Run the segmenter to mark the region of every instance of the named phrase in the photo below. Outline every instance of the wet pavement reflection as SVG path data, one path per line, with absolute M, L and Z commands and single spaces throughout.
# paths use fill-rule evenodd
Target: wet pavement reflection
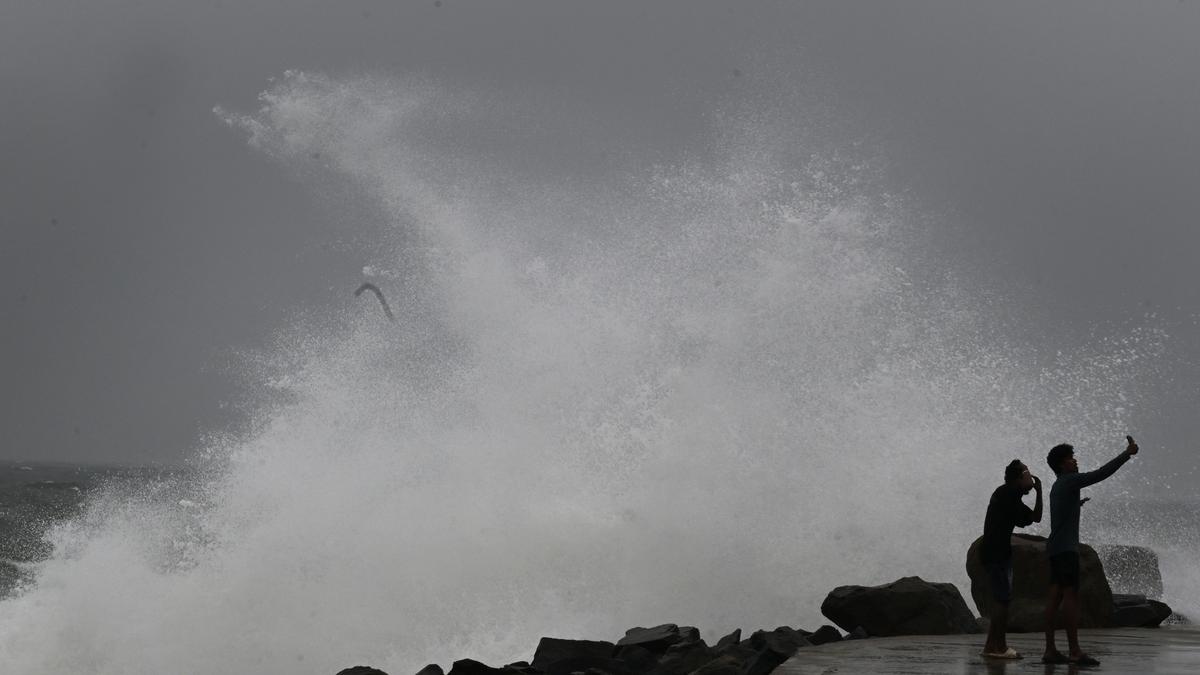
M 1170 626 L 1156 629 L 1101 629 L 1080 631 L 1081 644 L 1088 654 L 1100 661 L 1100 667 L 1080 667 L 1072 664 L 1048 665 L 1040 662 L 1044 644 L 1041 634 L 1009 634 L 1007 643 L 1023 655 L 1023 659 L 1010 661 L 984 658 L 980 653 L 984 635 L 918 636 L 883 638 L 844 642 L 803 649 L 774 672 L 778 675 L 826 675 L 834 673 L 854 674 L 937 675 L 943 674 L 966 675 L 1070 675 L 1093 672 L 1195 675 L 1200 672 L 1200 626 Z

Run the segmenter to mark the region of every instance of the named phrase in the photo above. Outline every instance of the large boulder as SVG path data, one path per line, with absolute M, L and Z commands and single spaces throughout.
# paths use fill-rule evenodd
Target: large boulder
M 929 582 L 917 577 L 905 577 L 893 582 L 875 587 L 853 586 L 841 586 L 830 592 L 821 606 L 822 613 L 841 629 L 849 632 L 861 626 L 868 635 L 875 636 L 959 634 L 981 632 L 977 622 L 954 584 Z
M 617 647 L 637 646 L 659 654 L 664 653 L 669 646 L 691 637 L 690 633 L 696 629 L 688 627 L 681 628 L 675 624 L 663 624 L 652 628 L 638 627 L 632 628 L 626 631 L 626 635 L 616 643 Z
M 1049 565 L 1045 552 L 1045 537 L 1015 533 L 1011 539 L 1013 555 L 1013 592 L 1009 608 L 1007 629 L 1011 632 L 1040 632 L 1044 630 L 1044 612 L 1049 590 Z M 1113 595 L 1100 559 L 1092 547 L 1081 543 L 1079 548 L 1080 566 L 1080 626 L 1086 628 L 1111 627 L 1114 607 Z M 981 615 L 990 617 L 993 603 L 986 572 L 979 557 L 980 538 L 971 544 L 967 554 L 966 569 L 971 582 L 971 595 Z
M 1163 602 L 1147 598 L 1143 595 L 1129 594 L 1114 594 L 1114 610 L 1112 621 L 1113 627 L 1156 627 L 1173 614 L 1171 608 Z
M 1113 593 L 1118 594 L 1139 595 L 1158 600 L 1162 599 L 1163 583 L 1157 554 L 1153 550 L 1140 546 L 1104 544 L 1095 546 Z
M 598 665 L 609 661 L 613 655 L 614 643 L 603 641 L 579 640 L 543 637 L 539 642 L 530 665 L 537 670 L 549 673 L 554 665 L 560 662 L 569 662 L 577 666 L 589 661 L 596 661 Z M 569 673 L 574 670 L 586 671 L 589 666 L 584 666 L 565 671 Z

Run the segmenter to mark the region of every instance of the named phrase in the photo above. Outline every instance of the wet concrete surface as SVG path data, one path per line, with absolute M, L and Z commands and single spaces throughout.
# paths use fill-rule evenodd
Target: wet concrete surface
M 1097 667 L 1079 667 L 1072 665 L 1046 665 L 1039 662 L 1045 642 L 1042 634 L 1009 634 L 1008 643 L 1026 658 L 1014 662 L 981 657 L 984 635 L 912 636 L 849 641 L 803 649 L 776 670 L 775 675 L 880 674 L 908 675 L 973 674 L 996 675 L 1040 675 L 1100 672 L 1118 674 L 1200 674 L 1200 626 L 1169 626 L 1155 629 L 1097 629 L 1080 631 L 1080 641 L 1085 652 L 1102 663 Z M 1066 652 L 1066 638 L 1060 631 L 1057 648 Z

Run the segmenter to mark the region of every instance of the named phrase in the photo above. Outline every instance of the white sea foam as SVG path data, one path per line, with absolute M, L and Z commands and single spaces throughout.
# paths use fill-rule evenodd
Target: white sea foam
M 508 136 L 517 104 L 443 90 L 429 83 L 290 73 L 274 84 L 252 115 L 219 114 L 285 166 L 308 166 L 312 157 L 379 205 L 391 224 L 365 268 L 383 280 L 398 322 L 390 325 L 358 303 L 323 327 L 291 331 L 258 363 L 265 396 L 253 432 L 201 451 L 212 471 L 187 497 L 113 493 L 95 503 L 84 519 L 55 531 L 56 555 L 41 567 L 36 588 L 0 606 L 0 663 L 19 673 L 327 673 L 362 662 L 400 673 L 466 656 L 497 662 L 529 657 L 539 635 L 614 639 L 628 626 L 685 621 L 710 632 L 820 623 L 819 601 L 836 584 L 884 582 L 906 574 L 964 583 L 963 552 L 980 529 L 987 491 L 1014 455 L 1033 462 L 1055 441 L 1110 447 L 1125 434 L 1124 412 L 1142 401 L 1139 374 L 1151 367 L 1163 337 L 1150 329 L 1054 356 L 1014 339 L 994 308 L 1004 303 L 924 252 L 927 235 L 870 171 L 870 158 L 811 153 L 787 116 L 725 114 L 702 158 L 664 166 L 633 156 L 623 175 L 584 180 L 508 171 L 505 153 L 474 156 L 459 139 Z

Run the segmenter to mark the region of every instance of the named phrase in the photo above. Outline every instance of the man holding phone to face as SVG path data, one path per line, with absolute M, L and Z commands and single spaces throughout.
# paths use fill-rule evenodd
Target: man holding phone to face
M 1018 659 L 1022 656 L 1006 644 L 1006 636 L 1008 609 L 1012 594 L 1012 557 L 1011 538 L 1014 527 L 1024 527 L 1041 520 L 1043 511 L 1042 489 L 1040 480 L 1019 460 L 1014 460 L 1005 467 L 1004 477 L 1005 482 L 993 492 L 986 512 L 983 536 L 980 547 L 980 558 L 987 572 L 992 597 L 990 623 L 983 653 L 987 658 Z M 1036 490 L 1036 502 L 1032 511 L 1021 499 L 1032 490 Z
M 1078 643 L 1079 603 L 1078 593 L 1080 568 L 1078 551 L 1080 508 L 1084 500 L 1080 500 L 1080 489 L 1097 483 L 1111 476 L 1140 449 L 1131 436 L 1127 436 L 1127 448 L 1110 462 L 1091 472 L 1080 473 L 1071 444 L 1060 444 L 1051 449 L 1047 457 L 1047 462 L 1057 476 L 1050 493 L 1051 533 L 1046 544 L 1050 567 L 1050 585 L 1049 598 L 1045 611 L 1045 625 L 1046 649 L 1042 659 L 1043 663 L 1068 663 L 1087 666 L 1099 665 L 1098 661 L 1083 653 Z M 1069 656 L 1065 656 L 1056 649 L 1054 628 L 1060 604 L 1069 646 Z

